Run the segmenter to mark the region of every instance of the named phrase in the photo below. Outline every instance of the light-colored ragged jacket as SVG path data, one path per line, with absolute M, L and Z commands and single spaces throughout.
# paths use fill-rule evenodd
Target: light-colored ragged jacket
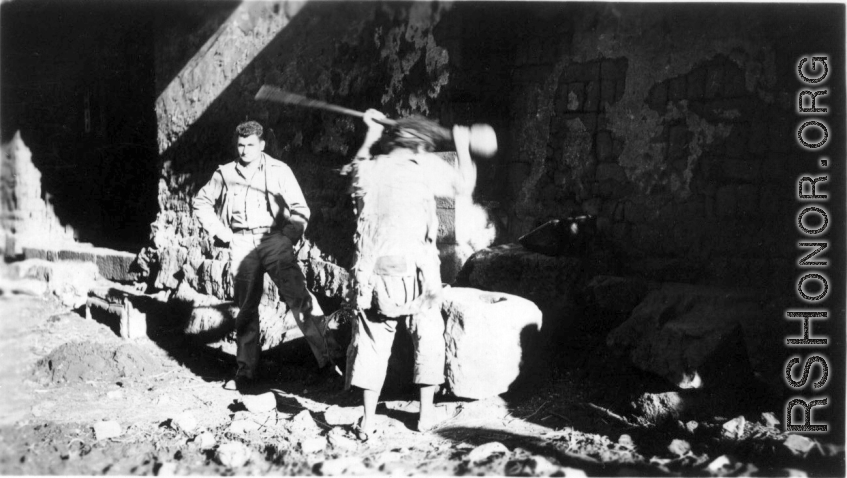
M 398 306 L 386 311 L 381 302 L 381 314 L 394 317 L 414 313 L 426 304 L 433 305 L 439 301 L 441 288 L 440 265 L 436 243 L 438 232 L 438 221 L 436 213 L 436 197 L 452 197 L 464 187 L 464 179 L 457 169 L 432 153 L 415 154 L 405 148 L 369 160 L 354 161 L 351 165 L 351 194 L 358 199 L 359 209 L 356 237 L 356 254 L 353 270 L 356 281 L 357 305 L 364 309 L 370 307 L 375 286 L 380 291 L 382 277 L 414 277 L 422 282 L 420 294 L 408 301 L 396 300 Z
M 263 153 L 265 183 L 267 202 L 270 214 L 275 218 L 275 226 L 295 244 L 299 241 L 306 229 L 311 214 L 300 187 L 291 169 L 286 164 Z M 192 205 L 194 213 L 204 228 L 212 235 L 217 236 L 222 229 L 230 227 L 232 192 L 228 186 L 239 179 L 235 161 L 219 166 L 210 181 L 196 194 Z

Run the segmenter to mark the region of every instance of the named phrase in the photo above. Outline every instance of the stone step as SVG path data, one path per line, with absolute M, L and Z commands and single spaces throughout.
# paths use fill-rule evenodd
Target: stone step
M 27 246 L 22 248 L 24 259 L 40 259 L 53 262 L 90 262 L 96 265 L 101 276 L 105 279 L 122 282 L 131 282 L 138 279 L 138 273 L 130 271 L 137 254 L 82 244 L 64 244 L 55 246 L 49 245 Z

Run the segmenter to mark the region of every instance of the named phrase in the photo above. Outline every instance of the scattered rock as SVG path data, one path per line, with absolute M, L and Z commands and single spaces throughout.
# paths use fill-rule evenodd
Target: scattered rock
M 172 419 L 172 424 L 174 428 L 182 432 L 187 435 L 192 434 L 198 426 L 198 422 L 192 411 L 185 411 L 176 417 Z
M 301 451 L 305 454 L 309 454 L 321 452 L 326 448 L 327 444 L 327 439 L 323 437 L 316 437 L 303 440 L 299 443 Z
M 20 279 L 33 279 L 45 281 L 48 290 L 60 300 L 64 306 L 76 309 L 85 305 L 89 292 L 95 285 L 100 275 L 96 264 L 92 263 L 73 260 L 54 262 L 39 258 L 27 257 L 27 260 L 20 262 L 16 268 Z M 32 249 L 25 249 L 25 251 L 32 251 Z
M 687 407 L 686 403 L 678 392 L 668 392 L 659 394 L 645 393 L 635 400 L 631 405 L 634 415 L 641 417 L 652 423 L 661 423 L 671 419 L 678 420 L 687 411 Z
M 230 468 L 237 468 L 246 464 L 250 457 L 250 451 L 242 442 L 228 442 L 219 447 L 216 454 L 218 461 L 223 465 Z
M 707 468 L 708 472 L 713 475 L 720 475 L 725 473 L 731 471 L 731 460 L 725 455 L 723 455 L 710 462 Z
M 332 426 L 347 425 L 353 424 L 362 415 L 362 411 L 361 407 L 342 407 L 335 405 L 331 405 L 324 413 L 324 420 L 327 424 Z
M 668 447 L 668 449 L 670 452 L 680 456 L 687 454 L 691 451 L 691 445 L 687 441 L 679 439 L 674 439 Z
M 346 432 L 340 427 L 336 427 L 329 431 L 326 437 L 329 444 L 334 450 L 355 451 L 358 449 L 358 443 L 354 440 L 348 437 Z
M 480 399 L 505 393 L 518 377 L 523 356 L 528 352 L 524 347 L 531 348 L 541 327 L 542 315 L 537 306 L 527 299 L 505 293 L 487 292 L 471 288 L 449 288 L 444 291 L 442 312 L 446 317 L 446 377 L 449 388 L 458 397 Z M 493 355 L 490 350 L 498 350 Z
M 303 410 L 290 419 L 286 427 L 290 433 L 294 433 L 311 434 L 316 435 L 320 433 L 320 429 L 312 417 L 309 410 Z
M 120 399 L 124 397 L 123 391 L 119 390 L 113 390 L 106 393 L 107 398 L 112 399 Z
M 746 423 L 744 416 L 739 416 L 723 424 L 721 433 L 725 438 L 734 439 L 740 439 L 744 435 L 744 431 Z
M 261 425 L 254 420 L 250 419 L 242 419 L 240 420 L 235 420 L 230 424 L 229 431 L 235 434 L 241 435 L 257 431 L 261 428 Z
M 533 476 L 552 476 L 560 471 L 560 467 L 554 464 L 544 457 L 535 455 L 528 459 L 528 466 Z
M 356 457 L 344 457 L 325 461 L 316 465 L 316 471 L 323 476 L 329 476 L 347 474 L 362 474 L 368 472 L 362 458 Z
M 690 433 L 690 434 L 694 434 L 698 427 L 699 427 L 699 423 L 697 421 L 691 420 L 684 424 L 684 429 Z
M 259 395 L 242 395 L 242 401 L 247 410 L 253 413 L 260 413 L 275 409 L 277 405 L 275 393 L 271 392 L 261 394 Z
M 769 412 L 763 412 L 760 419 L 760 423 L 768 427 L 775 428 L 779 428 L 780 422 L 773 413 Z
M 618 444 L 621 446 L 632 449 L 636 446 L 635 445 L 630 435 L 626 434 L 622 434 L 618 439 Z
M 500 442 L 490 442 L 479 446 L 470 451 L 464 459 L 471 464 L 478 464 L 487 461 L 496 455 L 502 456 L 508 454 L 509 452 L 508 448 Z
M 173 462 L 164 462 L 159 464 L 155 471 L 156 476 L 175 476 L 177 469 L 177 464 Z
M 816 442 L 813 440 L 801 435 L 795 434 L 788 434 L 783 444 L 794 456 L 801 456 L 805 457 L 815 446 Z
M 200 450 L 208 450 L 213 448 L 217 443 L 215 436 L 211 433 L 207 431 L 203 431 L 194 440 Z
M 122 435 L 122 429 L 119 423 L 115 421 L 102 421 L 94 424 L 93 429 L 97 440 L 101 440 L 118 437 Z

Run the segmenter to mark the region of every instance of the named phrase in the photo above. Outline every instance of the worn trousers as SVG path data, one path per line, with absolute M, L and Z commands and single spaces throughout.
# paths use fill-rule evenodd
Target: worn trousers
M 266 271 L 278 289 L 280 297 L 286 302 L 321 368 L 330 361 L 325 336 L 326 326 L 324 317 L 312 315 L 314 297 L 307 290 L 304 276 L 297 263 L 296 256 L 291 240 L 277 231 L 265 234 L 235 234 L 231 244 L 231 270 L 234 277 L 234 299 L 240 310 L 236 318 L 236 331 L 238 375 L 254 379 L 259 360 L 260 348 L 259 307 L 264 290 L 264 275 Z
M 420 385 L 438 385 L 444 383 L 445 349 L 444 333 L 445 325 L 439 308 L 428 308 L 416 314 L 395 318 L 389 318 L 369 309 L 366 314 L 359 313 L 353 332 L 353 338 L 348 352 L 349 372 L 348 384 L 365 390 L 381 391 L 385 380 L 391 351 L 399 320 L 403 320 L 412 339 L 414 351 L 413 383 Z

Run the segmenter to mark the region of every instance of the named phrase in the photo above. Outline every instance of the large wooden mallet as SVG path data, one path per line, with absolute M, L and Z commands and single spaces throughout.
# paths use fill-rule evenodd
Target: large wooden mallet
M 301 95 L 285 91 L 279 88 L 267 85 L 263 85 L 255 96 L 255 100 L 265 100 L 282 103 L 325 110 L 357 117 L 364 117 L 364 112 L 354 110 L 322 101 L 308 98 Z M 495 155 L 497 151 L 497 142 L 496 135 L 492 127 L 487 124 L 475 124 L 470 126 L 469 137 L 469 150 L 475 155 L 485 158 L 489 158 Z M 438 130 L 442 140 L 452 141 L 452 130 L 442 127 Z M 387 126 L 393 126 L 398 123 L 394 120 L 387 118 L 378 122 Z

